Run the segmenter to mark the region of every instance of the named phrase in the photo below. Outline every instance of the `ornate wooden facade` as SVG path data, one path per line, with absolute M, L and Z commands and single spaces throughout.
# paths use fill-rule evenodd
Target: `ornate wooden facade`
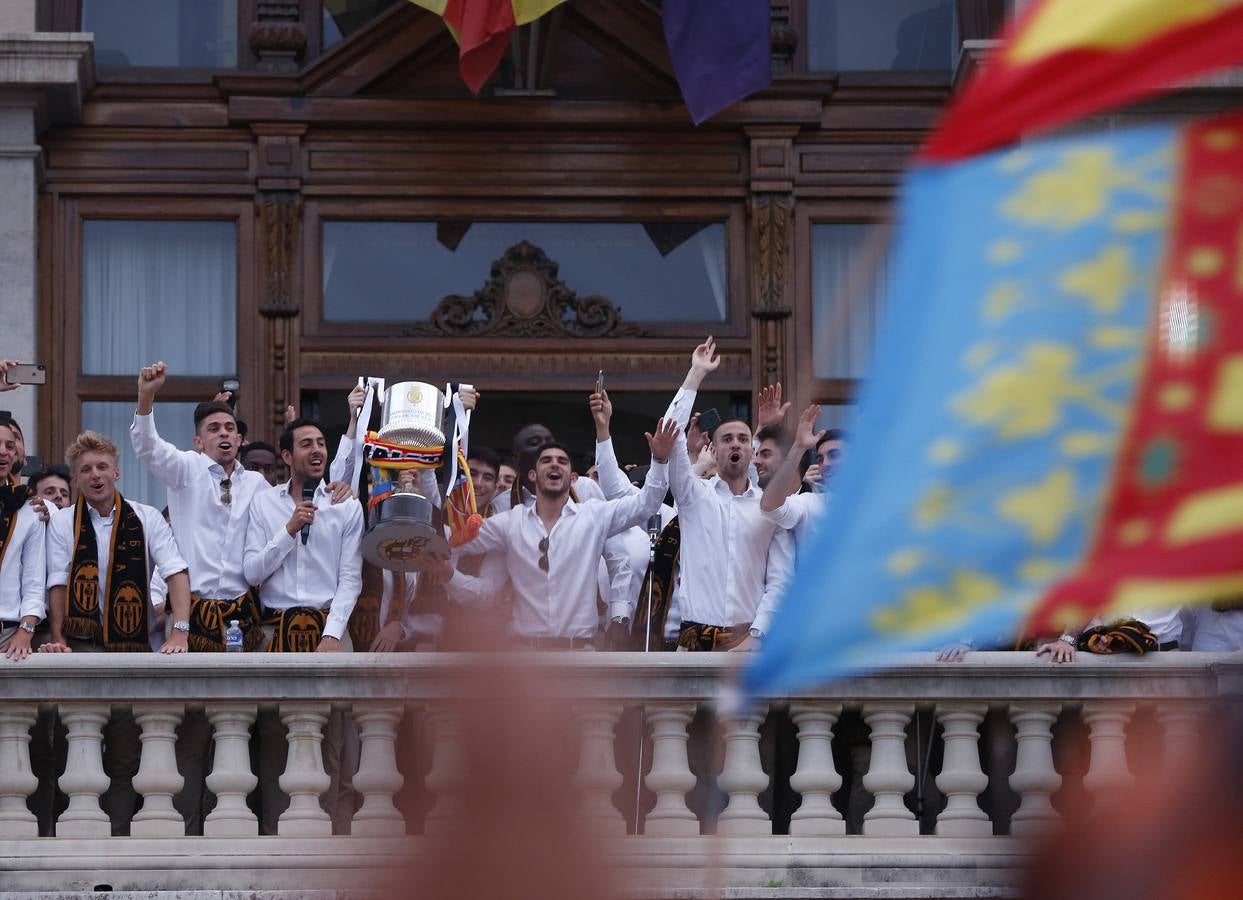
M 772 0 L 774 84 L 695 129 L 680 101 L 656 6 L 640 0 L 575 0 L 558 9 L 539 33 L 525 36 L 507 76 L 516 88 L 470 98 L 457 75 L 455 47 L 438 18 L 402 2 L 323 53 L 317 0 L 241 0 L 245 39 L 237 70 L 224 73 L 104 73 L 87 100 L 80 125 L 47 133 L 40 234 L 44 353 L 59 364 L 40 417 L 53 446 L 63 446 L 83 400 L 132 398 L 132 378 L 81 373 L 82 223 L 87 218 L 228 219 L 238 226 L 238 369 L 244 384 L 242 415 L 267 431 L 302 389 L 342 388 L 363 371 L 385 376 L 470 374 L 479 386 L 517 390 L 580 389 L 606 368 L 613 390 L 666 390 L 679 381 L 694 339 L 712 330 L 726 359 L 714 387 L 746 393 L 777 379 L 794 386 L 795 402 L 846 400 L 852 384 L 811 379 L 811 229 L 818 222 L 873 222 L 884 218 L 904 161 L 935 120 L 950 91 L 950 73 L 822 76 L 807 73 L 800 40 L 807 0 Z M 645 322 L 618 315 L 608 297 L 582 296 L 538 247 L 519 244 L 423 322 L 380 323 L 324 321 L 321 223 L 339 218 L 604 222 L 717 222 L 725 224 L 729 299 L 723 322 Z M 959 2 L 959 34 L 983 33 L 995 21 L 978 11 L 1000 3 Z M 212 394 L 214 378 L 171 378 L 165 398 L 191 400 Z M 73 30 L 77 3 L 54 0 L 43 11 L 50 30 Z

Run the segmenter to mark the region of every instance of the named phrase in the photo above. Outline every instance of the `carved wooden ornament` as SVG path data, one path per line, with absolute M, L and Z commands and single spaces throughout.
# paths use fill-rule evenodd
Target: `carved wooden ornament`
M 645 332 L 636 325 L 624 322 L 620 313 L 611 301 L 599 295 L 579 296 L 558 278 L 559 265 L 548 258 L 542 249 L 525 240 L 510 247 L 501 258 L 492 263 L 490 280 L 471 297 L 452 295 L 441 300 L 428 321 L 409 326 L 401 332 L 406 336 L 494 336 L 539 337 L 564 336 L 584 338 L 645 336 Z

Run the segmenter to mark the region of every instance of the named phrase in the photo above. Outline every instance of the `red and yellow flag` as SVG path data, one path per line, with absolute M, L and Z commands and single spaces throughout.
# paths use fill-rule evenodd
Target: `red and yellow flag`
M 514 28 L 539 18 L 566 0 L 409 0 L 414 4 L 427 9 L 443 19 L 447 28 L 459 45 L 459 66 L 463 79 L 473 92 L 478 94 L 497 67 L 505 52 Z
M 1175 87 L 1178 83 L 1208 71 L 1243 61 L 1243 0 L 1036 0 L 1003 34 L 1003 44 L 950 107 L 939 128 L 922 150 L 923 160 L 944 162 L 1003 146 L 1024 134 L 1036 133 L 1107 108 Z

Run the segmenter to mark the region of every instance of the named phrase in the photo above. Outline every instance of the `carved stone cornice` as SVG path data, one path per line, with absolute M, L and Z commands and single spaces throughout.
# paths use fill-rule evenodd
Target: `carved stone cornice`
M 508 249 L 501 258 L 493 262 L 489 281 L 471 296 L 450 295 L 441 300 L 428 321 L 415 324 L 402 330 L 402 336 L 450 336 L 565 337 L 584 338 L 645 336 L 645 332 L 636 325 L 624 322 L 613 302 L 599 295 L 579 296 L 558 277 L 559 265 L 548 258 L 542 249 L 524 240 Z

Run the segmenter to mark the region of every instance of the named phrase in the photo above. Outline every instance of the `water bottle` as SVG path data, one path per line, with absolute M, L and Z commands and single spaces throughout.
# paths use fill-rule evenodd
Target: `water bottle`
M 225 644 L 226 652 L 243 652 L 243 633 L 239 624 L 239 620 L 232 620 L 226 633 Z

